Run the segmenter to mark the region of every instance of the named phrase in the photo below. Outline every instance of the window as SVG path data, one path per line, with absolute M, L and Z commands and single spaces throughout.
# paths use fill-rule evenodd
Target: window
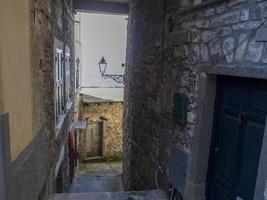
M 71 100 L 71 78 L 70 67 L 71 69 L 70 62 L 70 48 L 68 47 L 66 47 L 65 50 L 66 51 L 65 56 L 65 104 L 68 104 Z
M 60 122 L 62 114 L 63 116 L 64 114 L 65 109 L 64 96 L 64 84 L 63 80 L 64 75 L 63 64 L 63 50 L 61 49 L 56 49 L 56 54 L 55 61 L 56 59 L 55 68 L 55 96 L 56 104 L 55 102 L 56 110 L 56 120 L 57 124 Z
M 76 89 L 78 89 L 80 85 L 80 60 L 78 57 L 76 60 Z

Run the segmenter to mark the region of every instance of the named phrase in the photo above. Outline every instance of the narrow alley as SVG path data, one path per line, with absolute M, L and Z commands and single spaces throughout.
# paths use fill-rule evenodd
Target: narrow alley
M 0 0 L 0 200 L 267 200 L 267 13 L 267 0 Z

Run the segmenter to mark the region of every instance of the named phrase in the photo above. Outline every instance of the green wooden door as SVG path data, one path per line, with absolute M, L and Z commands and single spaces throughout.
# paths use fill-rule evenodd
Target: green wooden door
M 215 119 L 214 133 L 211 152 L 209 176 L 209 186 L 207 192 L 207 196 L 209 200 L 252 200 L 254 195 L 258 166 L 264 132 L 267 108 L 267 81 L 250 79 L 246 79 L 226 77 L 220 77 L 218 81 L 217 108 L 217 115 Z

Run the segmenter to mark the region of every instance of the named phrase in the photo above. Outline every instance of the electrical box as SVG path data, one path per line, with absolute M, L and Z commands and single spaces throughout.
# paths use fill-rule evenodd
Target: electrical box
M 173 119 L 176 123 L 181 124 L 186 124 L 187 122 L 187 115 L 188 103 L 188 99 L 186 95 L 182 93 L 175 93 L 173 99 Z
M 187 172 L 188 162 L 188 152 L 185 151 L 178 148 L 174 145 L 171 145 L 171 151 L 169 167 L 169 180 L 170 182 L 175 188 L 179 193 L 184 194 L 186 181 Z

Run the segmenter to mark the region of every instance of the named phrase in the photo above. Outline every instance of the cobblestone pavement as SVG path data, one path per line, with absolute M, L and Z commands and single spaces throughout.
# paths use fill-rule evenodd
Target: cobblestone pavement
M 75 177 L 72 184 L 71 185 L 69 191 L 69 193 L 78 193 L 101 192 L 109 192 L 122 191 L 124 190 L 123 186 L 122 177 L 122 166 L 121 162 L 113 162 L 109 163 L 94 163 L 80 164 L 79 168 L 80 168 L 79 172 Z

